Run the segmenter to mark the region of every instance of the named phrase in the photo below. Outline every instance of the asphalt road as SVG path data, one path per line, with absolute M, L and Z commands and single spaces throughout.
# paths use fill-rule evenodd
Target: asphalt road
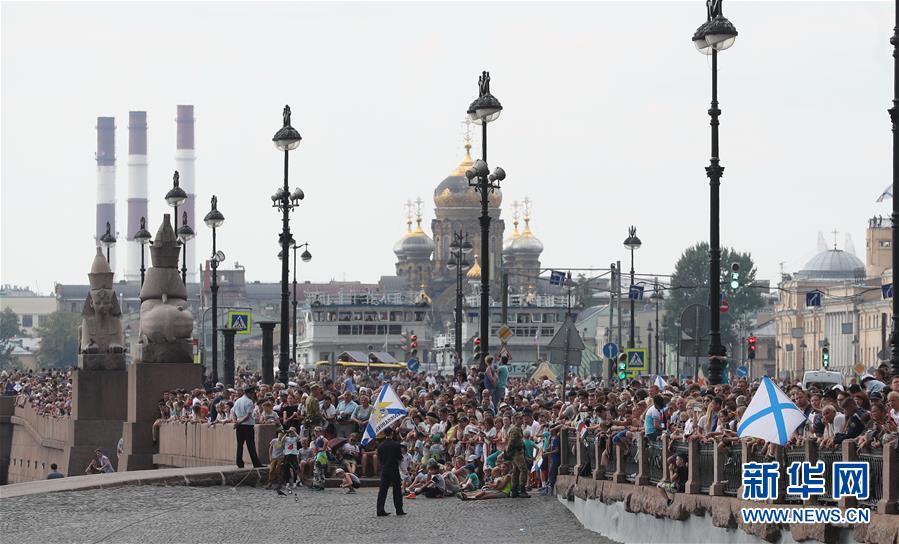
M 392 543 L 396 542 L 435 543 L 545 543 L 549 542 L 610 544 L 614 542 L 583 528 L 569 511 L 554 498 L 508 499 L 464 502 L 456 498 L 406 500 L 406 517 L 391 516 L 379 518 L 374 515 L 376 490 L 364 489 L 349 495 L 337 488 L 315 493 L 302 487 L 295 496 L 281 497 L 274 492 L 252 487 L 164 487 L 150 485 L 26 496 L 0 500 L 0 533 L 4 542 L 27 543 L 220 543 L 287 544 L 296 542 L 349 543 Z M 388 511 L 393 509 L 388 496 Z

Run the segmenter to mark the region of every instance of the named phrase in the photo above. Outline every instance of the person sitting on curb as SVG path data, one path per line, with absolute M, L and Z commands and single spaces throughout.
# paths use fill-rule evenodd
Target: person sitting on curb
M 347 494 L 354 494 L 361 486 L 361 481 L 356 474 L 344 470 L 344 469 L 339 468 L 335 470 L 335 476 L 341 480 L 340 488 L 345 488 Z

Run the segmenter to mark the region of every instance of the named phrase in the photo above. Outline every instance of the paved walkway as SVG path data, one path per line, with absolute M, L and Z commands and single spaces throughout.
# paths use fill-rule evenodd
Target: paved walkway
M 20 543 L 98 542 L 153 544 L 196 542 L 251 543 L 275 542 L 382 543 L 406 542 L 425 543 L 543 543 L 550 542 L 608 544 L 613 542 L 583 528 L 568 510 L 554 498 L 508 499 L 463 502 L 456 498 L 434 499 L 420 498 L 406 501 L 407 517 L 374 517 L 376 490 L 366 488 L 351 496 L 337 489 L 316 492 L 303 488 L 294 496 L 283 497 L 261 488 L 220 486 L 202 487 L 141 485 L 125 487 L 29 495 L 3 499 L 0 503 L 0 531 L 4 541 Z

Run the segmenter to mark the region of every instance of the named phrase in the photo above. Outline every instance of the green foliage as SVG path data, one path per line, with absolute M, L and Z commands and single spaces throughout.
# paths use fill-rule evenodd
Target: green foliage
M 78 330 L 80 322 L 80 316 L 74 314 L 59 312 L 55 312 L 48 315 L 46 320 L 43 320 L 37 330 L 37 334 L 41 339 L 41 344 L 36 356 L 41 367 L 46 368 L 63 368 L 77 365 L 78 345 Z
M 13 365 L 15 361 L 11 353 L 13 348 L 9 343 L 9 339 L 23 334 L 18 324 L 18 315 L 10 308 L 5 308 L 0 314 L 0 368 L 5 368 Z
M 578 301 L 582 308 L 587 308 L 595 306 L 600 303 L 599 292 L 595 290 L 595 287 L 589 284 L 590 280 L 583 273 L 579 273 L 572 281 L 572 293 L 574 300 Z
M 721 325 L 722 343 L 736 345 L 737 341 L 736 324 L 765 306 L 761 289 L 751 287 L 755 281 L 756 269 L 749 253 L 740 253 L 731 248 L 722 248 L 721 257 L 721 291 L 730 306 L 729 312 L 721 315 Z M 683 310 L 691 304 L 709 305 L 709 285 L 708 278 L 709 270 L 708 257 L 709 243 L 701 242 L 686 249 L 677 262 L 671 280 L 672 289 L 666 293 L 664 322 L 667 330 L 678 331 L 677 323 Z M 730 278 L 731 266 L 733 262 L 739 263 L 741 287 L 735 292 L 730 289 Z

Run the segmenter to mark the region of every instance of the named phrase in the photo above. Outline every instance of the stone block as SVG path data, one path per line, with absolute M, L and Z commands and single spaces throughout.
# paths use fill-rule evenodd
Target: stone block
M 78 369 L 91 371 L 112 370 L 125 370 L 126 366 L 124 353 L 84 353 L 79 356 L 78 365 Z
M 129 401 L 127 417 L 128 421 L 154 421 L 159 415 L 158 401 L 162 398 L 162 391 L 180 388 L 191 389 L 202 385 L 201 370 L 200 366 L 189 363 L 146 363 L 138 361 L 131 365 L 128 370 L 128 397 Z
M 208 473 L 187 475 L 188 485 L 193 486 L 207 487 L 210 486 L 220 486 L 225 484 L 225 478 L 221 472 L 212 472 Z
M 123 366 L 123 370 L 91 370 L 79 368 L 73 372 L 73 385 L 72 418 L 76 420 L 111 420 L 124 421 L 127 416 L 127 373 Z M 117 354 L 88 355 L 83 357 L 99 357 L 103 358 Z

